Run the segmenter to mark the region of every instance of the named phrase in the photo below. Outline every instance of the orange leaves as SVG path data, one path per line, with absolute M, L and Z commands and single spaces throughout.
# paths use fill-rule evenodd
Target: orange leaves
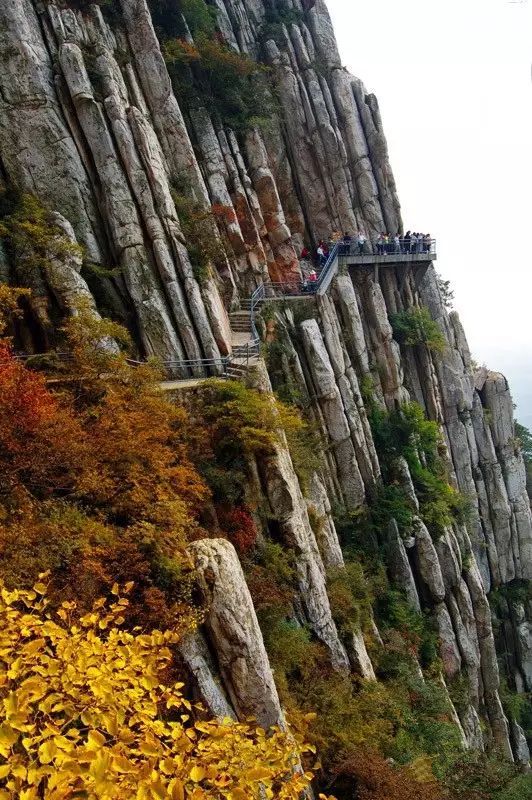
M 48 496 L 56 490 L 63 494 L 71 490 L 80 466 L 80 429 L 69 410 L 62 407 L 47 389 L 42 377 L 30 371 L 14 357 L 6 343 L 0 341 L 0 483 L 6 491 L 9 486 L 13 491 L 17 486 L 40 498 Z
M 177 38 L 166 41 L 163 49 L 165 61 L 168 65 L 177 64 L 189 64 L 200 60 L 200 54 L 194 45 L 181 38 Z
M 39 425 L 44 423 L 51 418 L 56 408 L 56 404 L 51 396 L 47 391 L 42 377 L 25 369 L 24 365 L 14 357 L 8 344 L 0 341 L 0 413 L 3 419 L 8 413 L 17 418 L 17 427 L 22 428 L 22 436 L 33 434 Z M 7 429 L 8 425 L 2 426 Z
M 216 218 L 216 219 L 229 225 L 233 224 L 237 222 L 237 216 L 235 210 L 230 206 L 219 204 L 213 204 L 211 207 L 212 212 Z
M 74 360 L 65 365 L 73 377 L 82 375 L 84 380 L 62 384 L 61 394 L 52 393 L 42 377 L 14 358 L 7 343 L 0 339 L 0 550 L 2 574 L 11 585 L 28 585 L 44 567 L 52 571 L 52 595 L 60 586 L 62 592 L 86 605 L 110 590 L 116 580 L 136 582 L 136 596 L 129 609 L 130 621 L 143 626 L 177 625 L 184 628 L 191 624 L 191 595 L 193 583 L 183 550 L 188 538 L 199 532 L 198 518 L 211 494 L 195 468 L 190 452 L 191 427 L 185 411 L 167 401 L 157 388 L 157 372 L 151 367 L 133 369 L 122 355 L 96 346 L 118 332 L 106 322 L 99 323 L 83 311 L 65 326 Z
M 444 800 L 445 795 L 430 771 L 423 781 L 417 780 L 412 771 L 408 768 L 390 764 L 386 759 L 375 751 L 367 750 L 360 750 L 339 765 L 336 771 L 335 790 L 340 791 L 344 786 L 352 786 L 355 780 L 357 787 L 357 796 L 362 800 L 417 800 Z

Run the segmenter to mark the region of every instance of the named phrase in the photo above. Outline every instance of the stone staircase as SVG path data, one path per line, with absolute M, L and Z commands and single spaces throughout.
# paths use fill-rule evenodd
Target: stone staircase
M 246 309 L 241 309 L 230 313 L 229 317 L 231 330 L 235 333 L 251 333 L 252 329 L 251 308 Z

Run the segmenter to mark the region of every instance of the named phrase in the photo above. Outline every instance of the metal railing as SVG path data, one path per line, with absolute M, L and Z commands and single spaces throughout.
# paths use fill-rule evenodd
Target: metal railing
M 233 346 L 231 355 L 219 358 L 168 360 L 158 362 L 165 370 L 169 380 L 192 380 L 196 378 L 219 377 L 232 378 L 237 376 L 239 371 L 249 369 L 250 361 L 260 354 L 260 338 L 256 322 L 257 311 L 265 301 L 318 295 L 323 286 L 327 287 L 330 277 L 338 263 L 339 258 L 375 256 L 381 258 L 414 255 L 430 255 L 436 253 L 436 239 L 413 240 L 400 237 L 398 242 L 393 239 L 387 243 L 379 239 L 374 243 L 367 241 L 359 244 L 355 239 L 349 242 L 343 240 L 332 244 L 325 263 L 317 271 L 316 279 L 305 278 L 283 282 L 274 282 L 268 281 L 259 285 L 248 300 L 244 301 L 250 312 L 250 340 L 243 345 Z M 24 360 L 52 355 L 51 354 L 16 354 L 16 358 Z M 68 353 L 54 353 L 53 357 L 60 361 L 69 362 L 73 357 Z M 126 362 L 134 367 L 146 363 L 130 359 Z
M 338 254 L 340 257 L 351 256 L 357 256 L 361 257 L 368 256 L 391 257 L 399 255 L 436 255 L 436 240 L 423 238 L 414 240 L 410 238 L 399 237 L 397 241 L 393 237 L 387 242 L 378 238 L 375 242 L 366 241 L 363 243 L 358 243 L 356 239 L 350 242 L 340 242 Z
M 317 294 L 325 281 L 334 265 L 339 252 L 340 243 L 334 243 L 323 266 L 316 270 L 316 277 L 313 281 L 308 277 L 298 278 L 283 282 L 275 282 L 269 281 L 261 284 L 252 296 L 251 301 L 251 308 L 252 316 L 257 306 L 267 300 L 275 300 L 284 297 L 297 297 Z
M 168 380 L 186 380 L 201 379 L 211 377 L 215 377 L 226 376 L 230 361 L 230 357 L 221 357 L 219 358 L 172 360 L 166 360 L 157 362 L 164 370 Z M 135 362 L 129 359 L 128 362 L 131 366 L 142 364 L 144 362 Z

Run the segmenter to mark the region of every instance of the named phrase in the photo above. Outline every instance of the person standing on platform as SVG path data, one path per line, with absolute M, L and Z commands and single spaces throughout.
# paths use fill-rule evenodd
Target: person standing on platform
M 345 232 L 341 242 L 339 251 L 341 255 L 349 255 L 351 246 L 352 239 L 351 235 L 347 232 Z
M 393 238 L 393 253 L 398 255 L 401 251 L 401 247 L 399 235 L 397 232 L 396 234 Z

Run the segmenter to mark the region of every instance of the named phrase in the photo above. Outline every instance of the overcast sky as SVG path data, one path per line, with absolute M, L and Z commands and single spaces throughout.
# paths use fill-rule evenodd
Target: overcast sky
M 518 407 L 517 418 L 532 426 L 532 0 L 400 0 L 328 0 L 345 66 L 365 82 L 367 89 L 378 96 L 406 227 L 431 233 L 438 241 L 438 270 L 454 284 L 457 309 L 462 317 L 475 360 L 507 374 Z

